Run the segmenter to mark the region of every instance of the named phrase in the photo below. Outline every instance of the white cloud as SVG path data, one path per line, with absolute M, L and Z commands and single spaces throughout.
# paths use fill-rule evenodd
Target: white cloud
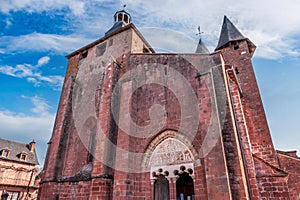
M 50 139 L 55 117 L 55 114 L 49 112 L 50 107 L 45 100 L 37 96 L 31 97 L 21 96 L 22 98 L 30 100 L 33 106 L 31 107 L 32 114 L 16 113 L 8 111 L 0 111 L 0 131 L 1 137 L 5 138 L 5 139 L 26 141 L 30 142 L 33 138 L 37 143 L 37 149 L 38 147 L 37 153 L 39 158 L 40 164 L 42 164 L 46 153 L 47 143 Z
M 0 66 L 0 72 L 4 74 L 16 77 L 21 78 L 29 76 L 33 76 L 33 72 L 32 71 L 33 67 L 32 66 L 27 64 L 22 64 L 24 65 L 16 65 L 16 67 L 8 66 Z
M 60 89 L 63 83 L 63 77 L 61 76 L 55 75 L 43 76 L 39 70 L 39 67 L 43 65 L 47 64 L 50 59 L 48 56 L 44 56 L 46 57 L 43 57 L 38 60 L 38 64 L 35 66 L 28 64 L 19 64 L 14 67 L 10 66 L 0 66 L 0 73 L 4 74 L 18 78 L 26 78 L 27 81 L 33 83 L 36 87 L 41 85 L 42 84 L 47 84 L 51 86 L 54 90 Z
M 84 13 L 85 9 L 85 7 L 83 6 L 85 6 L 84 2 L 76 1 L 73 2 L 68 5 L 69 7 L 75 15 L 82 15 Z
M 22 10 L 28 12 L 39 12 L 53 10 L 58 10 L 66 8 L 70 9 L 74 15 L 80 15 L 84 14 L 85 10 L 85 5 L 84 1 L 65 0 L 64 1 L 58 0 L 37 0 L 39 1 L 33 0 L 5 0 L 7 1 L 2 1 L 1 4 L 0 11 L 4 13 L 8 13 L 12 11 L 18 11 Z
M 31 111 L 34 113 L 39 114 L 41 116 L 49 116 L 49 111 L 50 107 L 45 100 L 37 96 L 35 96 L 30 99 L 32 103 L 34 106 Z
M 271 59 L 277 59 L 286 56 L 299 56 L 300 52 L 297 46 L 299 43 L 299 38 L 295 42 L 291 38 L 295 39 L 300 32 L 300 17 L 298 9 L 300 6 L 300 1 L 294 0 L 281 1 L 279 0 L 268 0 L 264 1 L 256 0 L 244 2 L 245 1 L 228 0 L 225 4 L 223 0 L 206 1 L 190 0 L 187 2 L 183 0 L 174 1 L 168 0 L 161 2 L 160 0 L 144 1 L 135 1 L 131 0 L 127 2 L 128 8 L 135 11 L 134 21 L 136 21 L 145 27 L 150 26 L 163 27 L 167 26 L 188 36 L 196 39 L 195 35 L 197 26 L 200 25 L 205 34 L 202 36 L 205 43 L 209 46 L 216 46 L 221 28 L 223 15 L 227 15 L 246 37 L 250 38 L 258 47 L 256 56 Z M 169 38 L 169 40 L 175 39 L 172 34 L 159 35 L 156 39 L 163 38 Z M 187 47 L 183 41 L 176 39 L 175 42 L 182 44 L 183 48 Z
M 11 19 L 7 18 L 6 17 L 5 22 L 6 26 L 5 27 L 6 29 L 10 27 L 12 24 Z
M 115 10 L 120 9 L 123 3 L 127 4 L 126 10 L 132 14 L 133 22 L 139 27 L 147 28 L 152 27 L 163 28 L 168 27 L 170 32 L 166 34 L 155 33 L 156 36 L 151 35 L 153 41 L 159 43 L 152 45 L 161 49 L 165 49 L 176 52 L 185 52 L 188 47 L 192 53 L 197 45 L 197 38 L 195 35 L 199 24 L 205 33 L 202 37 L 205 44 L 213 51 L 217 44 L 222 22 L 223 15 L 227 15 L 243 34 L 252 40 L 258 46 L 256 56 L 271 59 L 277 59 L 286 56 L 299 56 L 300 52 L 298 47 L 299 41 L 297 37 L 300 33 L 300 16 L 297 11 L 300 6 L 300 1 L 296 0 L 289 0 L 285 1 L 275 0 L 266 0 L 264 1 L 256 0 L 244 2 L 245 1 L 228 0 L 225 4 L 223 0 L 206 1 L 192 0 L 187 1 L 181 0 L 166 0 L 162 2 L 160 0 L 144 1 L 139 0 L 115 1 L 109 0 L 87 1 L 79 0 L 75 1 L 43 0 L 33 3 L 33 0 L 25 0 L 23 1 L 13 0 L 3 2 L 0 11 L 8 13 L 9 11 L 24 10 L 31 12 L 38 12 L 45 10 L 68 8 L 76 15 L 69 23 L 76 27 L 73 33 L 65 36 L 53 34 L 47 34 L 35 33 L 13 37 L 9 36 L 4 36 L 0 37 L 0 53 L 7 53 L 27 51 L 52 51 L 56 53 L 69 53 L 93 41 L 95 37 L 101 37 L 104 31 L 108 29 L 112 22 L 112 16 Z M 175 37 L 170 31 L 182 32 L 182 38 Z M 193 42 L 184 43 L 192 38 Z
M 33 33 L 25 35 L 17 36 L 4 36 L 0 37 L 0 49 L 6 53 L 36 51 L 46 52 L 49 51 L 55 52 L 60 54 L 63 53 L 69 53 L 87 44 L 93 40 L 82 37 L 77 35 L 73 35 L 65 36 L 53 34 L 47 34 Z
M 21 98 L 30 100 L 31 104 L 32 102 L 33 107 L 30 109 L 32 113 L 36 114 L 38 116 L 50 116 L 51 114 L 50 115 L 49 111 L 51 107 L 46 101 L 46 100 L 36 95 L 32 97 L 24 96 L 26 95 L 21 95 Z
M 38 61 L 38 64 L 36 65 L 41 66 L 46 64 L 50 61 L 50 57 L 48 56 L 43 56 L 45 57 L 41 57 Z
M 53 124 L 55 115 L 54 114 L 50 115 L 38 116 L 28 116 L 21 113 L 13 113 L 6 111 L 0 111 L 0 128 L 1 136 L 6 138 L 7 137 L 17 137 L 23 134 L 26 134 L 26 137 L 33 138 L 35 138 L 39 140 L 45 141 L 49 139 Z
M 156 51 L 162 52 L 189 53 L 195 52 L 196 46 L 195 42 L 194 42 L 193 38 L 187 37 L 184 33 L 168 29 L 162 28 L 149 27 L 145 28 L 141 28 L 140 30 L 144 36 Z M 164 36 L 166 37 L 161 37 Z

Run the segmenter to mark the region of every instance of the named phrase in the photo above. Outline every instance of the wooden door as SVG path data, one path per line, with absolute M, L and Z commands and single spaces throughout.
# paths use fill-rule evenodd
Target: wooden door
M 159 175 L 157 179 L 154 184 L 154 200 L 169 200 L 169 182 L 163 175 Z

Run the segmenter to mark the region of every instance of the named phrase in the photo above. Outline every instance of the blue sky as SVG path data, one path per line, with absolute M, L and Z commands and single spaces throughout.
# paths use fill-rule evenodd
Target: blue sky
M 244 2 L 235 0 L 216 0 L 212 1 L 196 0 L 166 0 L 162 2 L 158 0 L 147 1 L 135 0 L 120 1 L 110 0 L 96 0 L 92 1 L 82 0 L 7 0 L 1 2 L 0 17 L 0 137 L 28 143 L 34 138 L 37 142 L 37 151 L 41 165 L 45 157 L 48 139 L 50 139 L 63 79 L 67 64 L 67 60 L 64 56 L 85 45 L 103 36 L 105 32 L 112 26 L 114 12 L 122 8 L 122 4 L 127 4 L 126 10 L 132 14 L 133 22 L 157 51 L 172 52 L 194 52 L 198 41 L 197 28 L 199 24 L 204 32 L 202 39 L 211 51 L 216 47 L 223 17 L 227 15 L 246 37 L 250 38 L 257 46 L 253 61 L 254 66 L 275 147 L 282 150 L 300 150 L 299 118 L 300 108 L 299 103 L 300 99 L 300 16 L 297 12 L 300 7 L 299 0 L 290 0 L 284 1 L 272 0 Z

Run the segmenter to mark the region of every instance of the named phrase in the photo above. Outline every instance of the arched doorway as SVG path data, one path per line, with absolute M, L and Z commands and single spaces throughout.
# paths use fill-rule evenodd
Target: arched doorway
M 181 200 L 194 200 L 194 183 L 192 178 L 188 173 L 184 172 L 185 173 L 180 174 L 178 179 L 176 182 L 176 199 Z
M 156 180 L 154 184 L 154 200 L 168 200 L 170 199 L 169 192 L 169 182 L 165 177 L 164 175 L 159 175 Z
M 153 193 L 153 200 L 160 200 L 179 199 L 181 192 L 184 197 L 183 200 L 190 200 L 194 199 L 194 185 L 193 181 L 194 173 L 194 166 L 195 158 L 193 153 L 191 152 L 196 152 L 188 141 L 188 139 L 178 133 L 167 131 L 163 134 L 164 137 L 160 136 L 156 141 L 156 139 L 149 145 L 150 147 L 148 156 L 144 158 L 150 170 L 150 180 L 152 185 Z

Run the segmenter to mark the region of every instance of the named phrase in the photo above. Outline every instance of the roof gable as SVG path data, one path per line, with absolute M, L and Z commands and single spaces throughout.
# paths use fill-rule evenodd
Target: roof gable
M 147 47 L 151 52 L 151 53 L 155 53 L 154 49 L 152 47 L 135 26 L 135 25 L 131 23 L 121 28 L 117 29 L 114 31 L 95 41 L 81 48 L 66 56 L 68 59 L 75 55 L 85 51 L 86 50 L 93 47 L 93 46 L 97 45 L 102 42 L 112 37 L 113 36 L 125 31 L 131 29 L 137 33 L 137 34 L 141 39 Z

